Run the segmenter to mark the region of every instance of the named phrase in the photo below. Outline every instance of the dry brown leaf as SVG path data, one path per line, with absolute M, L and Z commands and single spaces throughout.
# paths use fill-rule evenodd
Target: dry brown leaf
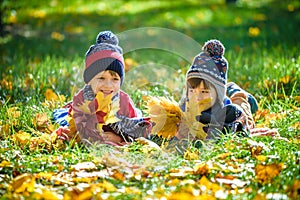
M 270 183 L 274 177 L 278 176 L 281 171 L 284 167 L 284 164 L 282 163 L 278 163 L 280 164 L 269 164 L 265 165 L 261 164 L 257 165 L 255 169 L 256 176 L 259 182 L 262 183 Z
M 290 187 L 288 192 L 289 192 L 288 194 L 291 199 L 297 199 L 300 195 L 300 180 L 295 180 L 292 186 Z
M 200 163 L 202 164 L 197 164 L 194 168 L 194 172 L 195 174 L 204 175 L 208 174 L 209 170 L 209 165 L 208 167 L 207 163 Z

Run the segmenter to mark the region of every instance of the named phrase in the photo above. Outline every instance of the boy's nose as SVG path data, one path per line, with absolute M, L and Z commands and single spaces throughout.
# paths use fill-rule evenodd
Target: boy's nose
M 203 94 L 199 93 L 198 92 L 197 99 L 199 101 L 200 101 L 204 99 L 204 98 Z
M 109 80 L 106 80 L 104 83 L 105 86 L 111 86 L 112 84 L 113 83 Z

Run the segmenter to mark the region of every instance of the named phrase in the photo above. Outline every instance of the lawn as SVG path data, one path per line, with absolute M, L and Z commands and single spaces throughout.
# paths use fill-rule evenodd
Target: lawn
M 0 107 L 0 199 L 300 199 L 300 108 L 300 77 L 299 62 L 300 3 L 296 1 L 273 1 L 239 0 L 235 2 L 212 0 L 202 4 L 197 1 L 78 1 L 25 1 L 13 2 L 5 0 L 1 2 L 1 16 L 5 26 L 1 32 L 0 43 L 1 60 Z M 183 92 L 185 74 L 195 55 L 201 51 L 201 44 L 210 39 L 219 39 L 226 47 L 225 56 L 229 63 L 228 77 L 257 98 L 260 108 L 254 116 L 258 127 L 267 127 L 279 129 L 280 137 L 268 137 L 244 138 L 229 134 L 216 141 L 205 142 L 199 147 L 191 143 L 182 155 L 172 148 L 165 148 L 168 141 L 154 135 L 151 140 L 160 147 L 140 141 L 136 141 L 121 148 L 99 145 L 88 147 L 75 143 L 65 143 L 59 140 L 53 132 L 59 126 L 52 121 L 52 113 L 54 109 L 63 107 L 84 84 L 82 77 L 85 53 L 94 42 L 98 32 L 104 30 L 111 30 L 118 35 L 126 63 L 126 77 L 122 88 L 133 98 L 134 102 L 146 116 L 145 102 L 146 96 L 161 96 L 172 97 L 178 102 Z

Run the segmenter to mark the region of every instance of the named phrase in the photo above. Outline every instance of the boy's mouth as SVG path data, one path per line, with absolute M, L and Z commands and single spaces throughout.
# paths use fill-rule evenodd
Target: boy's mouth
M 101 90 L 101 91 L 105 96 L 110 94 L 113 93 L 113 90 Z

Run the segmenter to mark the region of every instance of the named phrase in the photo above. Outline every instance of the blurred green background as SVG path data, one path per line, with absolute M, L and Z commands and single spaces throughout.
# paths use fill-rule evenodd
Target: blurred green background
M 70 87 L 81 79 L 80 74 L 75 77 L 71 74 L 83 70 L 84 55 L 89 46 L 93 44 L 99 31 L 110 30 L 117 34 L 132 29 L 144 27 L 161 27 L 177 31 L 191 37 L 201 45 L 209 39 L 215 38 L 221 40 L 226 48 L 225 56 L 229 62 L 229 79 L 234 81 L 258 96 L 264 94 L 263 81 L 272 88 L 272 84 L 280 83 L 283 78 L 289 78 L 286 82 L 291 83 L 286 92 L 291 93 L 293 87 L 299 93 L 299 84 L 295 81 L 299 79 L 299 62 L 300 1 L 250 0 L 224 1 L 220 0 L 202 1 L 133 1 L 129 0 L 101 1 L 68 1 L 48 0 L 14 1 L 2 0 L 1 7 L 1 36 L 0 41 L 1 61 L 1 78 L 11 75 L 16 83 L 16 79 L 24 79 L 31 74 L 33 79 L 40 78 L 42 83 L 49 86 L 49 76 L 64 80 L 53 83 L 51 87 L 61 94 L 71 95 Z M 149 51 L 145 50 L 124 54 L 129 68 L 149 62 L 154 62 L 173 67 L 184 75 L 189 63 L 180 57 L 156 50 Z M 126 42 L 120 40 L 120 46 Z M 38 70 L 45 71 L 39 75 Z M 43 92 L 35 90 L 36 94 Z M 2 91 L 2 99 L 5 95 Z

